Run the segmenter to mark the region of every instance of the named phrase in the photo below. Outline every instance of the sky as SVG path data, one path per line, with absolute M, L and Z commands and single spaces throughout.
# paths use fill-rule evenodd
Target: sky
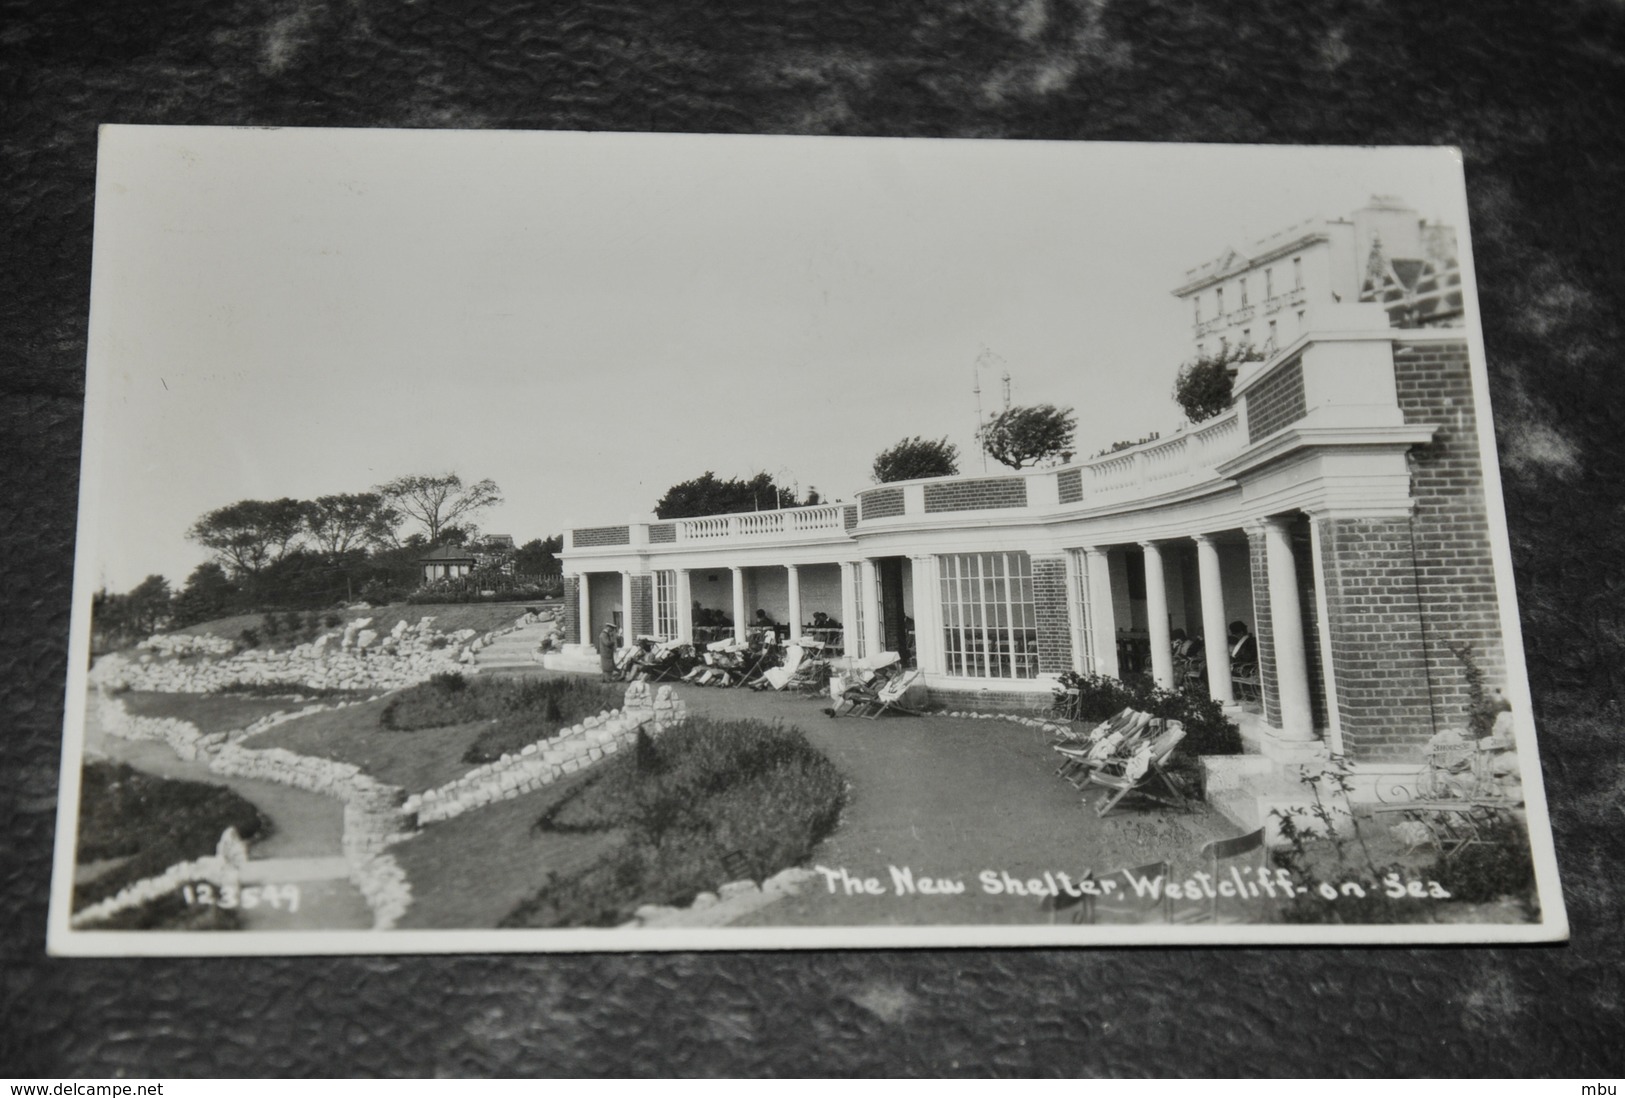
M 842 500 L 868 485 L 874 454 L 907 436 L 947 437 L 960 447 L 962 472 L 982 471 L 974 441 L 978 360 L 984 412 L 1002 406 L 999 373 L 1009 370 L 1013 402 L 1073 406 L 1080 455 L 1180 424 L 1171 380 L 1191 351 L 1190 311 L 1170 295 L 1188 269 L 1312 215 L 1345 216 L 1376 194 L 1399 195 L 1426 217 L 1467 229 L 1459 157 L 1450 149 L 1365 149 L 580 133 L 104 127 L 99 157 L 81 531 L 98 585 L 121 591 L 158 572 L 178 587 L 207 554 L 183 535 L 200 514 L 240 499 L 354 493 L 403 474 L 452 472 L 499 483 L 505 501 L 479 518 L 482 529 L 524 540 L 649 514 L 668 486 L 712 470 L 724 478 L 758 473 Z

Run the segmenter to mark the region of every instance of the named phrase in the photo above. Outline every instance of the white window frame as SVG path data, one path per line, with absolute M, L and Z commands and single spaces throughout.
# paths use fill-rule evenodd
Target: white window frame
M 674 570 L 657 570 L 654 574 L 654 631 L 662 640 L 674 640 L 678 635 L 677 574 Z
M 940 577 L 939 602 L 943 614 L 944 668 L 947 675 L 961 678 L 1031 680 L 1040 674 L 1037 617 L 1030 555 L 1023 551 L 940 555 L 938 559 Z

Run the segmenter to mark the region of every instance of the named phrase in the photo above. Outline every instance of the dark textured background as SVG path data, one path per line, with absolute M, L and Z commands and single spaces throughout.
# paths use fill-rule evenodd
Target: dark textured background
M 381 0 L 0 1 L 0 363 L 4 500 L 0 868 L 5 969 L 0 1072 L 46 1075 L 633 1073 L 1306 1073 L 1619 1075 L 1625 1062 L 1621 883 L 1621 526 L 1622 151 L 1625 8 L 1620 1 L 1261 0 L 1204 8 L 1189 0 L 892 3 L 725 0 L 702 8 L 653 0 L 529 5 L 511 0 L 442 5 Z M 1231 142 L 1450 143 L 1464 148 L 1493 394 L 1546 777 L 1574 936 L 1568 947 L 1478 950 L 1035 951 L 134 961 L 46 960 L 43 941 L 66 651 L 91 243 L 95 128 L 98 122 L 650 130 Z

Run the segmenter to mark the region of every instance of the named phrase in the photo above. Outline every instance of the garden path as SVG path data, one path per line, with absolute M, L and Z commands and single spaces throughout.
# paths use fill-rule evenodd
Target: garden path
M 537 646 L 547 627 L 540 623 L 519 626 L 513 631 L 496 638 L 494 642 L 476 654 L 476 665 L 483 670 L 502 669 L 534 668 L 540 666 L 534 657 Z
M 883 895 L 849 895 L 839 882 L 834 893 L 820 875 L 800 892 L 741 917 L 735 925 L 778 926 L 1019 924 L 1049 921 L 1036 898 L 1004 890 L 1004 874 L 1019 883 L 1063 871 L 1074 881 L 1088 870 L 1099 878 L 1154 861 L 1170 860 L 1178 874 L 1197 868 L 1196 852 L 1209 840 L 1234 836 L 1240 830 L 1204 804 L 1189 813 L 1127 803 L 1102 820 L 1093 811 L 1099 794 L 1086 799 L 1056 775 L 1050 734 L 1005 720 L 886 715 L 875 721 L 825 716 L 828 699 L 678 685 L 677 690 L 695 716 L 781 720 L 800 728 L 841 770 L 849 782 L 849 801 L 836 831 L 815 850 L 809 863 L 880 882 Z M 897 895 L 892 867 L 914 876 L 963 882 L 963 893 Z M 1002 889 L 997 895 L 981 887 L 981 873 L 989 870 Z
M 245 928 L 256 930 L 363 929 L 372 927 L 372 913 L 361 894 L 338 868 L 342 860 L 343 806 L 337 799 L 274 783 L 221 775 L 209 770 L 206 761 L 180 759 L 166 744 L 154 741 L 134 741 L 106 735 L 99 724 L 97 699 L 93 691 L 87 701 L 85 754 L 98 755 L 159 777 L 205 782 L 228 788 L 250 801 L 271 824 L 270 835 L 251 844 L 252 873 L 300 885 L 299 911 L 266 907 L 238 911 Z
M 795 895 L 740 918 L 739 925 L 936 925 L 1036 923 L 1049 920 L 1038 899 L 1007 891 L 1005 877 L 1021 883 L 1062 871 L 1075 881 L 1090 870 L 1099 878 L 1154 861 L 1171 860 L 1177 870 L 1194 866 L 1196 851 L 1207 841 L 1237 834 L 1236 828 L 1203 804 L 1191 813 L 1126 805 L 1102 820 L 1093 811 L 1098 794 L 1086 799 L 1056 775 L 1050 734 L 1004 720 L 887 716 L 874 721 L 824 716 L 829 701 L 734 690 L 690 689 L 682 692 L 692 714 L 781 718 L 797 726 L 836 763 L 850 782 L 849 801 L 838 829 L 815 850 L 810 863 L 880 882 L 882 895 L 848 895 L 843 881 L 831 886 L 821 874 Z M 965 891 L 953 894 L 898 893 L 892 867 L 913 876 L 962 882 Z M 984 871 L 999 883 L 998 895 L 982 888 Z

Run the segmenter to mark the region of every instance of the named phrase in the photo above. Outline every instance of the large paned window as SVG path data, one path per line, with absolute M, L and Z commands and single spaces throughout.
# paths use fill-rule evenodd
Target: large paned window
M 953 676 L 1032 679 L 1039 673 L 1036 620 L 1030 562 L 1026 552 L 949 555 L 941 557 L 941 593 L 946 671 Z
M 655 633 L 663 639 L 670 640 L 678 636 L 678 610 L 676 596 L 676 572 L 668 570 L 655 571 L 654 580 Z

